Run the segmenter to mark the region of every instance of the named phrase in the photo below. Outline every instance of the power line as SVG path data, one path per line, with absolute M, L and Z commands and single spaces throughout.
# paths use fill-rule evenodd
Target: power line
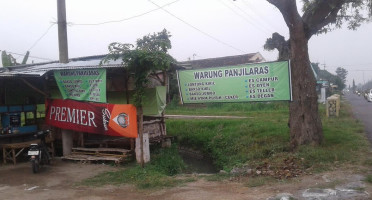
M 236 8 L 246 15 L 246 16 L 250 18 L 252 17 L 252 24 L 255 21 L 257 21 L 257 18 L 259 21 L 259 18 L 254 17 L 256 16 L 250 14 L 240 7 L 234 2 L 233 1 L 229 1 L 230 3 L 231 4 Z M 271 27 L 266 25 L 266 23 L 260 23 L 263 25 L 258 27 L 262 27 L 267 31 L 271 32 L 269 33 L 276 32 L 272 29 L 271 28 Z M 251 10 L 250 7 L 249 9 Z M 254 18 L 256 19 L 253 19 Z
M 234 10 L 234 9 L 226 4 L 221 0 L 220 1 L 220 3 L 225 6 L 225 7 L 229 9 L 236 15 L 241 18 L 249 24 L 253 26 L 262 32 L 267 33 L 265 34 L 270 34 L 270 32 L 269 32 L 266 30 L 265 30 L 261 27 L 255 24 L 249 19 L 248 19 L 243 15 L 242 15 Z
M 37 39 L 34 43 L 27 51 L 29 51 L 34 47 L 35 47 L 38 42 L 46 35 L 49 31 L 56 23 L 52 23 L 48 28 L 42 35 L 42 36 Z
M 270 27 L 274 27 L 276 29 L 280 30 L 280 29 L 277 25 L 270 22 L 270 20 L 267 20 L 267 19 L 261 16 L 265 16 L 266 15 L 261 13 L 263 12 L 259 12 L 259 9 L 254 9 L 254 6 L 248 1 L 250 0 L 246 1 L 242 0 L 244 1 L 241 1 L 247 8 L 253 12 L 264 22 Z M 252 6 L 253 8 L 253 9 L 251 8 Z
M 129 20 L 140 17 L 163 8 L 170 5 L 175 3 L 181 0 L 175 0 L 175 1 L 168 3 L 155 9 L 150 10 L 146 12 L 136 15 L 126 18 L 118 20 L 114 20 L 108 21 L 97 23 L 68 23 L 69 25 L 74 26 L 91 26 L 102 25 L 112 23 L 118 23 Z
M 56 23 L 52 23 L 47 29 L 31 46 L 26 52 L 31 50 L 31 49 L 37 45 L 37 44 L 49 31 Z M 19 56 L 15 59 L 19 59 L 21 57 Z M 16 53 L 15 55 L 17 55 Z M 31 57 L 30 55 L 29 57 Z
M 29 57 L 38 59 L 43 60 L 51 61 L 55 61 L 55 60 L 47 58 L 40 57 L 34 56 L 29 56 Z M 16 53 L 8 51 L 5 51 L 8 53 L 20 56 L 25 56 L 25 54 Z M 5 50 L 0 50 L 0 51 L 4 51 Z
M 364 64 L 359 64 L 345 65 L 331 66 L 330 65 L 331 68 L 344 67 L 350 67 L 361 66 L 368 65 L 372 65 L 372 63 L 362 63 Z M 366 66 L 369 67 L 371 66 Z
M 220 43 L 233 49 L 242 53 L 246 53 L 246 52 L 235 47 L 229 44 L 224 42 L 213 36 L 201 30 L 194 26 L 182 19 L 173 14 L 157 4 L 150 0 L 147 0 L 151 3 L 156 6 L 160 9 L 161 9 L 173 17 L 177 19 L 187 25 L 201 33 L 210 38 Z

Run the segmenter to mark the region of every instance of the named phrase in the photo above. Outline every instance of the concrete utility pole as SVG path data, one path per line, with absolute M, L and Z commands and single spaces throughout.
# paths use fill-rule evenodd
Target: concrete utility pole
M 67 32 L 66 13 L 66 9 L 65 0 L 57 0 L 57 5 L 58 25 L 58 31 L 59 51 L 59 57 L 60 63 L 68 63 L 68 51 Z
M 65 0 L 57 0 L 57 8 L 58 26 L 58 30 L 59 52 L 59 59 L 60 63 L 68 63 L 68 51 L 67 32 L 66 13 L 66 9 Z M 71 154 L 72 149 L 73 145 L 73 132 L 70 130 L 61 129 L 62 138 L 63 152 L 63 156 L 67 156 L 67 155 Z

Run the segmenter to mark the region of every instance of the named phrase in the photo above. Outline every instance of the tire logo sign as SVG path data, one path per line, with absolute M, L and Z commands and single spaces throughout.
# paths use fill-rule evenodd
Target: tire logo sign
M 129 116 L 125 113 L 121 113 L 112 120 L 115 122 L 123 128 L 125 128 L 129 126 Z

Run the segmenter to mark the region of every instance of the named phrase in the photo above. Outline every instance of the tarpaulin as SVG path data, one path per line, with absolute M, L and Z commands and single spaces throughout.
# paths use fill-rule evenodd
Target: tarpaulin
M 98 103 L 82 102 L 71 100 L 51 99 L 47 99 L 46 104 L 46 114 L 45 119 L 47 124 L 60 128 L 83 132 L 123 137 L 136 138 L 138 134 L 137 121 L 137 115 L 136 106 L 129 104 L 110 104 Z

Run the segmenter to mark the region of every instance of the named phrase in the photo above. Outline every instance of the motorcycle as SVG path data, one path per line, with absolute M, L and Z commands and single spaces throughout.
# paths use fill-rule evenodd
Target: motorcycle
M 32 171 L 33 173 L 37 173 L 42 165 L 49 164 L 50 164 L 50 161 L 51 157 L 49 154 L 48 148 L 47 148 L 45 139 L 47 134 L 51 131 L 48 130 L 44 131 L 40 131 L 38 132 L 33 136 L 40 139 L 40 144 L 31 144 L 29 149 L 28 154 L 30 157 L 30 159 L 32 167 Z

